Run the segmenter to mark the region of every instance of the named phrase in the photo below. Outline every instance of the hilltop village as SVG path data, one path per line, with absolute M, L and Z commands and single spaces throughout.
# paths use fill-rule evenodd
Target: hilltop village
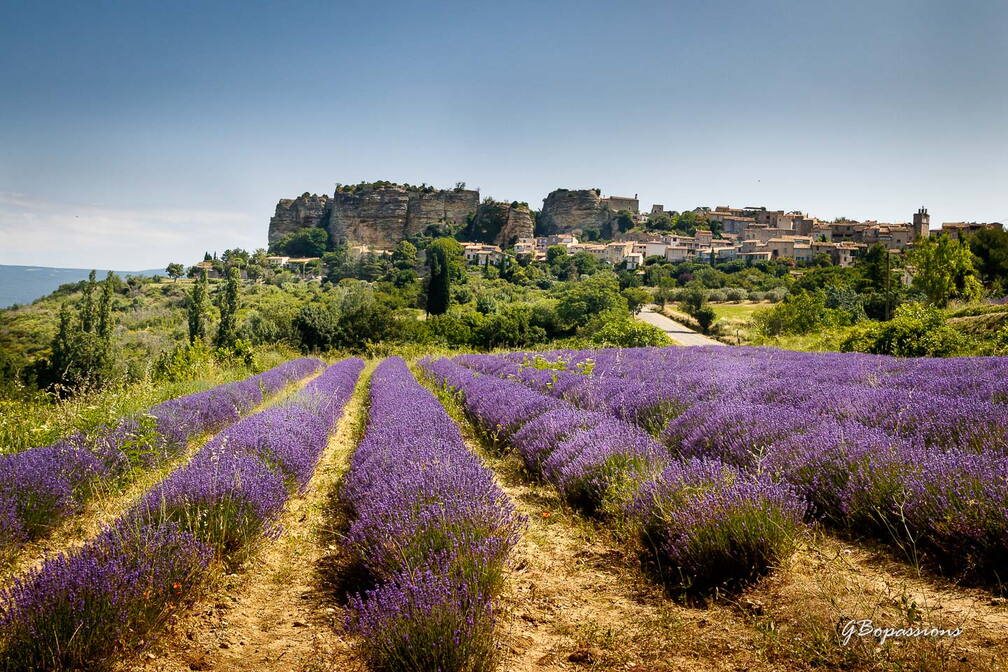
M 921 206 L 907 223 L 843 220 L 825 221 L 798 211 L 772 210 L 762 206 L 734 207 L 727 206 L 701 207 L 679 212 L 654 203 L 645 213 L 637 196 L 603 196 L 600 189 L 556 189 L 548 195 L 539 211 L 532 211 L 526 203 L 480 200 L 479 191 L 466 189 L 463 182 L 450 189 L 379 182 L 337 186 L 333 198 L 305 193 L 296 199 L 281 199 L 269 224 L 270 263 L 302 268 L 316 257 L 284 254 L 283 240 L 307 229 L 326 230 L 331 246 L 344 245 L 352 256 L 389 254 L 399 241 L 448 234 L 461 242 L 467 262 L 475 264 L 497 263 L 506 256 L 544 261 L 549 247 L 560 246 L 572 254 L 584 252 L 603 262 L 631 270 L 641 267 L 645 259 L 658 257 L 673 263 L 685 261 L 706 262 L 792 260 L 796 263 L 825 263 L 847 267 L 876 243 L 893 252 L 901 252 L 917 240 L 939 232 L 960 239 L 986 228 L 1003 228 L 1000 223 L 946 222 L 933 231 L 927 210 Z

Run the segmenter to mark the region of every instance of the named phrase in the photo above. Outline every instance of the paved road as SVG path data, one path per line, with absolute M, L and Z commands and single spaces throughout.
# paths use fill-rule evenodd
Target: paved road
M 637 315 L 637 319 L 662 329 L 672 340 L 686 346 L 701 345 L 725 345 L 705 336 L 658 312 L 658 306 L 648 305 Z

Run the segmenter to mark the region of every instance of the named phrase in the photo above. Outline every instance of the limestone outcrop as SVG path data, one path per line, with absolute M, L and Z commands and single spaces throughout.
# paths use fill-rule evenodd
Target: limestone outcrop
M 581 189 L 577 190 L 557 189 L 552 192 L 544 199 L 542 209 L 537 220 L 537 232 L 543 235 L 577 232 L 588 230 L 598 231 L 604 237 L 611 237 L 611 225 L 616 216 L 596 189 Z
M 457 231 L 466 226 L 469 216 L 476 212 L 479 202 L 479 192 L 465 189 L 439 190 L 428 187 L 414 187 L 388 183 L 376 183 L 341 187 L 336 190 L 330 206 L 327 227 L 334 243 L 363 244 L 382 249 L 390 249 L 401 240 L 422 233 L 431 225 L 444 225 L 447 229 Z
M 268 234 L 268 240 L 271 245 L 281 239 L 285 234 L 292 233 L 303 228 L 325 226 L 328 220 L 331 200 L 327 195 L 319 195 L 306 193 L 294 199 L 281 199 L 277 204 L 274 216 L 270 219 Z
M 463 233 L 465 240 L 499 245 L 503 247 L 510 247 L 520 238 L 533 236 L 534 222 L 532 214 L 527 204 L 495 202 L 488 199 L 480 204 Z

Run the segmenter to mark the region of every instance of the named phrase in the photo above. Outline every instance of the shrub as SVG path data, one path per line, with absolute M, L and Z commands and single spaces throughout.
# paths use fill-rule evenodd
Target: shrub
M 732 302 L 738 302 L 745 301 L 749 296 L 747 292 L 744 288 L 733 287 L 724 289 L 725 300 Z
M 840 345 L 841 350 L 847 352 L 853 351 L 904 357 L 947 357 L 962 354 L 968 345 L 962 333 L 949 326 L 940 310 L 917 303 L 908 303 L 897 308 L 895 317 L 888 322 L 872 325 L 852 332 Z
M 757 312 L 754 317 L 758 329 L 767 336 L 775 336 L 783 334 L 807 334 L 821 330 L 833 321 L 833 317 L 825 302 L 825 295 L 821 292 L 810 292 L 802 291 L 788 296 L 774 306 Z
M 624 317 L 610 316 L 598 325 L 589 337 L 591 342 L 601 347 L 647 347 L 666 346 L 671 344 L 669 337 L 660 329 L 652 325 Z

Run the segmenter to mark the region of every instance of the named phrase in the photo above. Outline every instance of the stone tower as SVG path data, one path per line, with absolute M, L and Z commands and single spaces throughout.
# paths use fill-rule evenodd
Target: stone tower
M 913 229 L 915 237 L 927 237 L 929 234 L 930 217 L 926 209 L 922 206 L 913 216 Z

